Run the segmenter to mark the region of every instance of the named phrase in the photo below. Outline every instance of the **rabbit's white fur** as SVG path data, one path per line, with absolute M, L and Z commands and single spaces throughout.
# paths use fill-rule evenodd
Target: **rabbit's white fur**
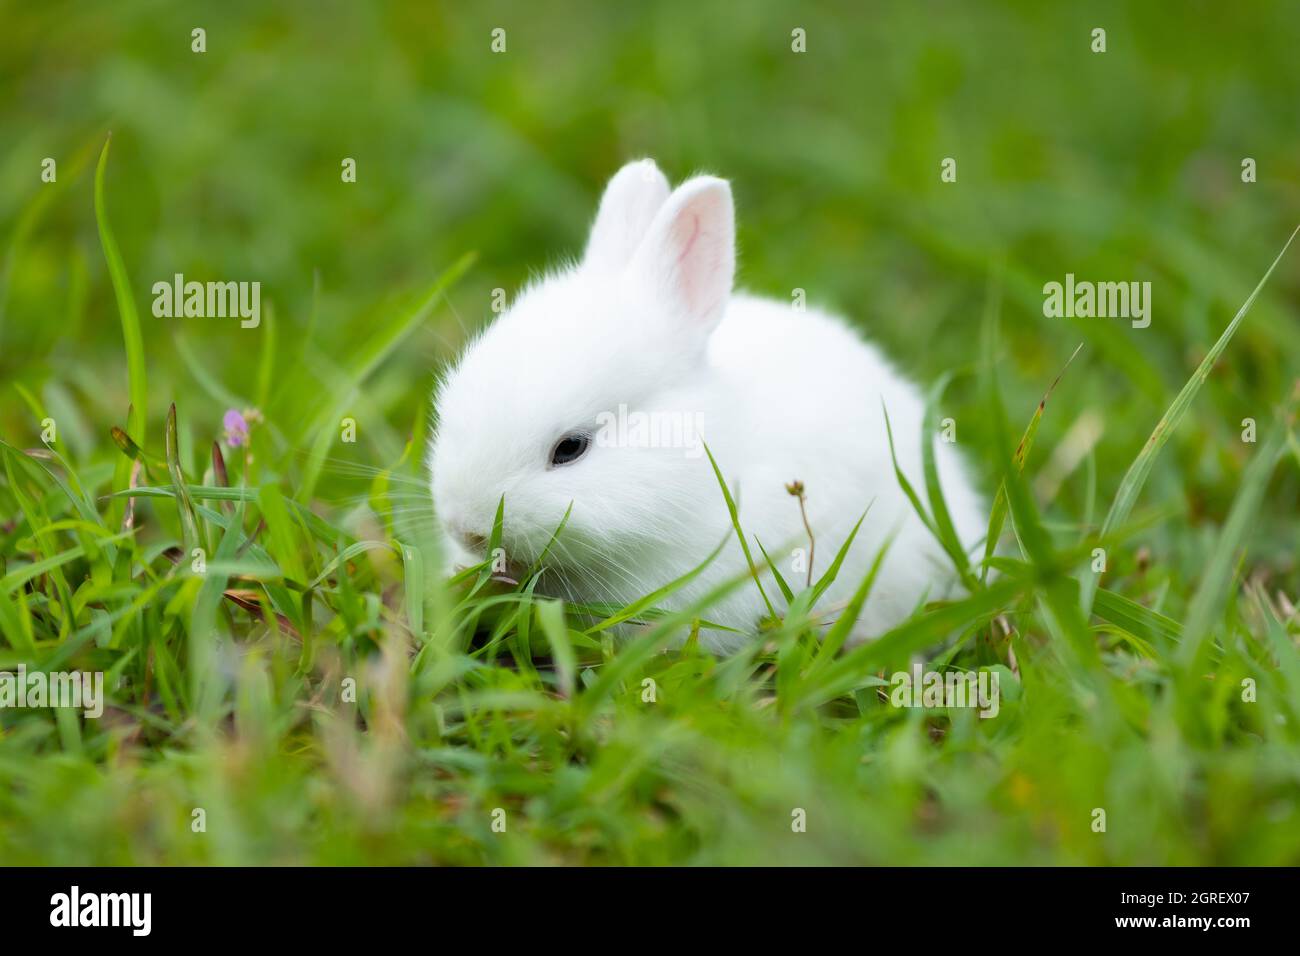
M 537 590 L 579 602 L 626 605 L 698 566 L 729 533 L 730 518 L 709 460 L 695 447 L 634 447 L 635 443 L 595 443 L 577 461 L 551 467 L 551 450 L 566 433 L 595 430 L 599 415 L 619 409 L 677 415 L 697 425 L 738 501 L 740 518 L 770 597 L 779 610 L 784 602 L 754 543 L 761 540 L 792 587 L 805 577 L 793 569 L 792 549 L 809 547 L 798 503 L 785 486 L 801 480 L 816 544 L 814 577 L 823 572 L 864 510 L 872 506 L 837 578 L 818 606 L 830 620 L 851 595 L 887 538 L 894 538 L 853 635 L 859 639 L 880 633 L 953 586 L 953 565 L 907 501 L 893 471 L 881 402 L 888 411 L 900 466 L 916 488 L 924 487 L 921 462 L 922 398 L 875 350 L 833 315 L 731 291 L 735 258 L 733 204 L 728 182 L 708 176 L 693 177 L 673 191 L 652 161 L 627 164 L 607 185 L 583 261 L 534 283 L 474 342 L 440 383 L 435 400 L 437 427 L 430 458 L 434 502 L 454 564 L 478 564 L 501 495 L 505 498 L 502 546 L 513 567 L 527 567 L 538 557 L 572 502 L 570 521 L 550 551 Z M 984 507 L 952 445 L 935 442 L 940 481 L 958 534 L 968 548 L 982 535 Z M 744 554 L 734 536 L 704 573 L 662 603 L 679 608 L 746 570 Z M 767 609 L 752 581 L 702 613 L 709 620 L 751 633 Z M 732 650 L 746 638 L 730 632 L 705 629 L 700 640 L 715 650 Z

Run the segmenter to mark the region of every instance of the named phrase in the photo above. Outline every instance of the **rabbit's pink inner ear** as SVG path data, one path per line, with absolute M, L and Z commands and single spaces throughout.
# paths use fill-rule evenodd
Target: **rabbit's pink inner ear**
M 638 256 L 644 258 L 648 268 L 657 275 L 672 304 L 693 326 L 711 328 L 721 318 L 732 289 L 735 261 L 734 212 L 730 188 L 725 181 L 709 177 L 698 177 L 681 186 L 661 211 Z
M 612 177 L 605 190 L 590 234 L 583 260 L 584 266 L 605 271 L 616 271 L 625 267 L 632 258 L 659 210 L 668 198 L 670 190 L 667 180 L 652 160 L 645 159 L 626 164 Z

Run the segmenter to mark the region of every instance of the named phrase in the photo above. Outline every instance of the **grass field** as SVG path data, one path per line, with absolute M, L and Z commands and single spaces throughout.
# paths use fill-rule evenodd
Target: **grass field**
M 453 4 L 51 3 L 0 3 L 0 671 L 103 671 L 108 702 L 97 720 L 65 708 L 0 708 L 0 863 L 1189 864 L 1300 864 L 1300 320 L 1300 248 L 1281 254 L 1300 218 L 1294 7 L 1099 3 L 1077 11 L 1028 3 L 742 4 Z M 740 284 L 784 299 L 794 289 L 849 316 L 924 385 L 953 376 L 935 405 L 980 476 L 1000 557 L 977 555 L 971 594 L 928 606 L 879 641 L 846 650 L 816 638 L 808 591 L 784 597 L 766 567 L 759 571 L 781 614 L 733 658 L 664 647 L 708 615 L 708 602 L 664 618 L 648 614 L 656 595 L 596 622 L 479 570 L 444 580 L 424 465 L 433 375 L 491 315 L 492 294 L 579 250 L 601 185 L 626 158 L 651 154 L 675 181 L 703 168 L 732 180 L 739 214 Z M 882 679 L 923 654 L 935 668 L 996 671 L 1003 695 L 999 715 L 891 707 Z M 1152 322 L 1044 316 L 1042 286 L 1070 274 L 1086 280 L 1151 282 Z M 260 280 L 261 320 L 155 317 L 151 287 L 179 273 L 191 280 Z M 611 633 L 627 617 L 655 623 L 629 644 Z M 914 490 L 928 516 L 943 508 L 929 481 Z

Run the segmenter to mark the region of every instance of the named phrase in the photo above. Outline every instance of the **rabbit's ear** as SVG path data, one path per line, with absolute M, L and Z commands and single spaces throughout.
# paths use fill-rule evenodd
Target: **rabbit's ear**
M 658 212 L 634 258 L 633 267 L 651 283 L 652 292 L 666 304 L 675 318 L 698 331 L 710 332 L 721 318 L 732 289 L 735 265 L 735 233 L 733 200 L 729 184 L 725 180 L 701 175 L 688 181 L 676 189 Z
M 668 197 L 670 191 L 668 181 L 652 160 L 644 159 L 626 164 L 613 176 L 607 185 L 591 230 L 583 261 L 584 266 L 604 271 L 618 271 L 627 265 L 644 236 L 656 213 Z

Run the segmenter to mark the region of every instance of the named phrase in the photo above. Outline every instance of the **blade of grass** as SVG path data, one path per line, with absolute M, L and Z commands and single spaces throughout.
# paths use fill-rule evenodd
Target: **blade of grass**
M 968 557 L 957 533 L 943 495 L 939 477 L 934 448 L 936 438 L 938 406 L 942 396 L 953 376 L 950 371 L 941 376 L 927 395 L 923 416 L 921 449 L 923 470 L 927 495 L 934 521 L 935 530 L 941 544 L 953 562 L 956 570 L 968 590 L 979 583 L 971 576 Z
M 287 579 L 304 584 L 309 579 L 301 554 L 301 548 L 294 534 L 294 527 L 283 495 L 275 484 L 266 484 L 259 490 L 258 499 L 262 515 L 270 534 L 268 550 Z
M 185 548 L 187 554 L 200 543 L 198 524 L 193 505 L 180 467 L 177 436 L 176 407 L 173 402 L 169 408 L 166 424 L 166 443 L 167 465 L 176 495 Z
M 874 500 L 869 504 L 857 521 L 825 573 L 818 580 L 813 586 L 809 607 L 813 606 L 816 602 L 835 581 L 845 558 L 862 524 L 874 504 Z
M 706 442 L 704 446 L 724 498 L 732 523 L 752 577 L 771 618 L 777 618 L 775 610 L 762 585 L 739 519 L 737 507 L 719 467 Z
M 942 538 L 933 521 L 921 502 L 912 485 L 902 471 L 896 457 L 891 425 L 887 409 L 882 398 L 881 405 L 887 432 L 887 438 L 891 455 L 891 460 L 897 481 L 911 504 L 915 512 L 925 526 L 942 545 Z
M 816 706 L 845 694 L 857 686 L 864 677 L 872 676 L 879 665 L 900 664 L 914 654 L 945 641 L 955 630 L 969 627 L 973 621 L 987 620 L 1026 589 L 1022 581 L 1001 576 L 996 582 L 960 601 L 942 605 L 936 609 L 913 617 L 876 640 L 862 644 L 832 662 L 803 688 L 801 703 L 807 706 Z
M 126 352 L 131 409 L 128 418 L 128 430 L 142 446 L 147 440 L 148 386 L 142 333 L 128 274 L 120 253 L 106 210 L 104 182 L 106 166 L 112 139 L 110 133 L 104 144 L 97 163 L 94 181 L 94 206 L 99 235 L 118 309 Z M 117 466 L 114 477 L 114 487 L 125 487 L 129 477 L 130 463 L 122 460 Z M 120 508 L 114 512 L 113 525 L 120 521 Z
M 537 617 L 542 630 L 551 648 L 558 682 L 558 690 L 561 696 L 567 699 L 572 698 L 574 692 L 576 668 L 574 652 L 563 610 L 563 604 L 559 601 L 543 601 L 536 604 Z
M 1189 605 L 1184 626 L 1184 638 L 1179 649 L 1179 661 L 1186 667 L 1196 668 L 1204 663 L 1215 621 L 1220 619 L 1245 537 L 1254 521 L 1269 481 L 1284 450 L 1287 435 L 1300 403 L 1300 388 L 1278 418 L 1243 473 L 1238 490 L 1201 579 Z
M 524 577 L 524 582 L 531 582 L 542 569 L 545 559 L 566 526 L 572 513 L 573 505 L 572 500 L 566 509 L 566 511 L 546 545 L 533 563 Z
M 756 536 L 756 543 L 774 577 L 774 578 L 786 601 L 787 609 L 794 600 L 794 594 L 777 567 L 762 544 L 760 539 Z
M 870 594 L 884 559 L 893 541 L 889 537 L 878 550 L 871 566 L 848 603 L 824 637 L 820 648 L 806 677 L 811 681 L 828 668 L 851 633 Z
M 419 640 L 424 632 L 424 567 L 420 549 L 410 545 L 404 545 L 401 549 L 404 567 L 405 603 L 407 619 L 412 634 Z
M 1093 612 L 1096 616 L 1109 623 L 1145 640 L 1158 648 L 1168 648 L 1181 641 L 1183 629 L 1178 622 L 1147 607 L 1106 588 L 1099 588 L 1095 595 Z
M 585 630 L 588 635 L 594 635 L 629 620 L 636 618 L 657 604 L 665 597 L 675 592 L 700 575 L 721 552 L 730 537 L 729 533 L 702 563 L 693 568 L 685 574 L 613 613 Z
M 1026 461 L 1045 411 L 1046 405 L 1064 375 L 1083 347 L 1081 342 L 1076 348 L 1049 387 L 1038 404 L 1013 456 L 1014 463 L 1018 471 L 1023 471 Z M 1004 525 L 1007 509 L 1006 489 L 1004 483 L 999 485 L 992 507 L 987 535 L 985 541 L 984 566 L 981 579 L 987 580 L 989 564 L 993 556 Z
M 1127 519 L 1132 510 L 1159 453 L 1186 413 L 1256 299 L 1300 231 L 1298 225 L 1250 294 L 1161 418 L 1144 446 L 1132 463 L 1124 477 L 1099 532 L 1099 537 L 1104 538 Z M 1082 608 L 1086 614 L 1090 611 L 1098 581 L 1097 575 L 1084 571 L 1080 576 Z
M 446 270 L 427 288 L 414 305 L 399 314 L 368 336 L 347 367 L 347 375 L 353 389 L 358 388 L 383 361 L 421 324 L 425 321 L 450 287 L 466 273 L 476 260 L 476 254 L 468 253 Z M 337 423 L 345 411 L 350 397 L 346 388 L 339 400 L 326 408 L 304 434 L 315 435 L 295 498 L 301 502 L 310 501 L 326 457 L 337 432 Z

